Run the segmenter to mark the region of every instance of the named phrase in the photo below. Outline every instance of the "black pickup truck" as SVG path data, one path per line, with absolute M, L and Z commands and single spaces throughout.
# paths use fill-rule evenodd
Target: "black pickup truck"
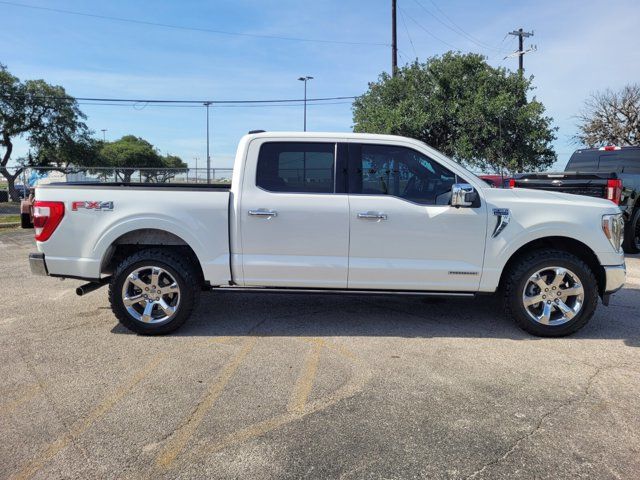
M 625 253 L 640 253 L 640 147 L 626 147 L 608 146 L 599 148 L 577 150 L 571 157 L 564 172 L 523 173 L 514 175 L 509 184 L 510 187 L 538 189 L 605 198 L 619 205 L 624 214 L 625 222 L 625 233 L 623 245 Z

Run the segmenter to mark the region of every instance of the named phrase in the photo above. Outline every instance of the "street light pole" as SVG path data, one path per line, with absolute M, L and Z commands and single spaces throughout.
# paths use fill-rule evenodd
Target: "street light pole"
M 314 78 L 315 77 L 309 76 L 305 76 L 297 78 L 299 81 L 303 81 L 304 83 L 304 112 L 303 131 L 307 132 L 306 131 L 307 101 L 307 81 L 308 81 Z
M 209 154 L 210 146 L 209 123 L 209 107 L 211 104 L 211 102 L 203 102 L 206 107 L 206 141 L 207 173 L 207 184 L 211 183 L 210 182 L 210 152 Z

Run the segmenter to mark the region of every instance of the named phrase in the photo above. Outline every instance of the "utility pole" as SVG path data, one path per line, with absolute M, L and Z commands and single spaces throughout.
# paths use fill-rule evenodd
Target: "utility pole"
M 397 0 L 392 0 L 392 27 L 391 31 L 392 37 L 391 45 L 392 61 L 392 77 L 395 77 L 397 72 L 397 31 L 396 27 L 397 23 L 396 19 L 397 7 Z
M 524 72 L 523 61 L 524 54 L 528 52 L 524 52 L 524 46 L 523 42 L 525 37 L 530 37 L 534 35 L 534 32 L 525 32 L 522 28 L 518 28 L 520 29 L 510 32 L 509 31 L 509 35 L 517 36 L 519 40 L 519 44 L 518 51 L 516 52 L 519 58 L 519 74 L 522 76 Z
M 315 77 L 309 76 L 303 76 L 298 78 L 299 81 L 303 81 L 304 83 L 304 110 L 303 131 L 307 132 L 306 131 L 306 127 L 307 107 L 307 82 Z
M 207 173 L 206 178 L 207 176 L 207 184 L 211 183 L 210 182 L 210 155 L 209 151 L 210 147 L 209 122 L 209 107 L 211 104 L 211 102 L 204 102 L 206 109 L 206 141 Z

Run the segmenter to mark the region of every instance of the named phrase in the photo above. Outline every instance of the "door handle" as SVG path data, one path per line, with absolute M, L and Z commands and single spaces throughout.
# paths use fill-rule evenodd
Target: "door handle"
M 277 212 L 273 210 L 262 209 L 258 209 L 256 210 L 250 210 L 248 211 L 249 215 L 254 216 L 271 217 L 275 217 L 277 216 Z
M 383 220 L 387 220 L 387 214 L 378 212 L 374 212 L 370 211 L 368 212 L 358 213 L 357 217 L 361 219 L 368 219 Z

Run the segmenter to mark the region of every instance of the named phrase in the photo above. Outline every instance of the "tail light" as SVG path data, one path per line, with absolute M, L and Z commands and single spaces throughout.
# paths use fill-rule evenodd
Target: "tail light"
M 511 178 L 509 179 L 508 180 L 508 188 L 514 188 L 516 187 L 516 183 L 515 179 Z
M 44 201 L 35 201 L 33 207 L 33 222 L 35 230 L 35 240 L 38 241 L 43 242 L 49 239 L 60 223 L 64 215 L 64 202 Z
M 609 179 L 607 182 L 606 194 L 606 198 L 611 201 L 618 205 L 620 204 L 622 192 L 622 179 Z

